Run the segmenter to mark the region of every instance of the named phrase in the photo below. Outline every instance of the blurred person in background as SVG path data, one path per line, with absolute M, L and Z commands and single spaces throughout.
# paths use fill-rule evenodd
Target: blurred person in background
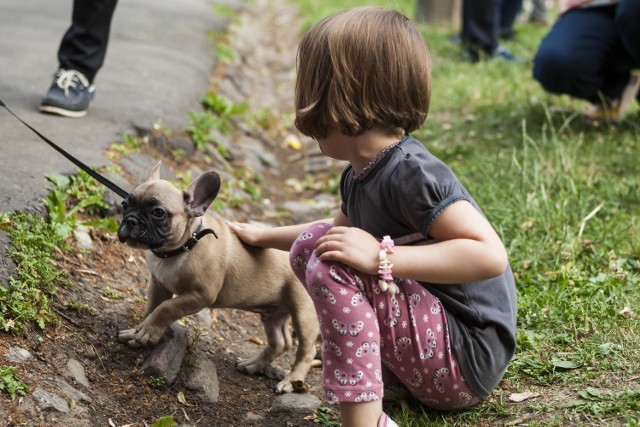
M 59 64 L 59 68 L 55 73 L 50 87 L 41 102 L 40 111 L 47 113 L 76 118 L 85 116 L 95 93 L 94 79 L 98 71 L 102 66 L 106 55 L 112 18 L 118 0 L 74 0 L 71 25 L 63 36 L 57 55 Z
M 640 70 L 640 0 L 571 0 L 562 9 L 559 17 L 541 43 L 534 57 L 533 76 L 546 91 L 556 94 L 564 94 L 590 102 L 592 105 L 586 117 L 588 123 L 597 124 L 608 121 L 618 121 L 623 118 L 634 98 L 639 101 L 640 78 L 635 70 Z

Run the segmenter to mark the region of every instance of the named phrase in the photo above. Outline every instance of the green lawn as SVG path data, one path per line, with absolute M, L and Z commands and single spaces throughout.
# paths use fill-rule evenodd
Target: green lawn
M 450 425 L 639 425 L 640 413 L 640 216 L 640 168 L 637 156 L 640 149 L 640 115 L 636 104 L 624 124 L 591 128 L 581 121 L 587 103 L 545 93 L 531 77 L 531 65 L 515 65 L 494 61 L 472 64 L 461 61 L 458 49 L 447 40 L 457 29 L 424 25 L 422 29 L 433 58 L 433 90 L 431 114 L 417 136 L 436 154 L 453 168 L 503 237 L 517 281 L 519 304 L 517 353 L 502 383 L 489 400 L 466 412 L 445 415 L 422 409 L 393 408 L 389 410 L 401 426 Z M 295 0 L 308 26 L 325 15 L 346 7 L 366 4 L 356 0 L 325 1 Z M 507 44 L 516 54 L 531 59 L 547 29 L 517 23 L 518 39 Z M 367 3 L 396 8 L 413 17 L 414 1 L 371 1 Z M 510 395 L 525 392 L 539 394 L 520 403 L 511 402 Z

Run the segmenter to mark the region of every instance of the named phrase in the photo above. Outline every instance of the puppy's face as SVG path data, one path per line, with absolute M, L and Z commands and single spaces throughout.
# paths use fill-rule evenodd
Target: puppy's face
M 152 172 L 149 180 L 139 186 L 122 202 L 123 218 L 118 230 L 119 241 L 135 248 L 157 250 L 177 247 L 183 239 L 191 219 L 203 215 L 217 194 L 220 186 L 220 178 L 216 172 L 205 172 L 195 179 L 187 189 L 182 192 L 169 182 L 159 179 L 159 162 Z

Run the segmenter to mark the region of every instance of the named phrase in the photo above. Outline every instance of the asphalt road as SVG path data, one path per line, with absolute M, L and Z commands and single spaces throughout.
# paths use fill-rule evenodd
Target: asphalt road
M 105 64 L 96 77 L 96 96 L 85 118 L 73 119 L 39 113 L 38 106 L 57 68 L 57 51 L 61 38 L 70 24 L 72 0 L 2 0 L 0 7 L 0 98 L 19 116 L 67 151 L 89 165 L 103 165 L 108 163 L 103 151 L 123 133 L 131 131 L 136 126 L 147 127 L 160 123 L 174 129 L 180 128 L 188 122 L 187 113 L 200 108 L 199 99 L 207 90 L 209 77 L 214 69 L 216 61 L 211 33 L 222 31 L 227 27 L 231 17 L 216 13 L 215 4 L 220 4 L 221 0 L 120 0 L 113 18 L 110 43 Z M 39 139 L 5 110 L 0 107 L 0 211 L 26 210 L 40 205 L 49 185 L 43 175 L 49 173 L 73 173 L 78 170 L 75 166 Z M 238 9 L 241 0 L 227 0 L 223 3 Z

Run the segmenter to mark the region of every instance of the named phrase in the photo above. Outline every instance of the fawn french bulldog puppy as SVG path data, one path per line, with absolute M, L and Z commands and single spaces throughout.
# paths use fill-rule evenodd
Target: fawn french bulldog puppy
M 267 336 L 267 344 L 264 350 L 254 358 L 240 362 L 237 369 L 248 374 L 259 374 L 293 344 L 288 324 L 290 318 L 297 333 L 299 342 L 294 363 L 290 372 L 276 387 L 276 393 L 292 392 L 292 382 L 304 381 L 316 352 L 315 343 L 319 333 L 319 326 L 312 300 L 289 266 L 288 253 L 278 250 L 253 247 L 243 244 L 222 221 L 204 214 L 220 189 L 220 176 L 211 170 L 197 177 L 186 190 L 180 190 L 168 181 L 160 179 L 160 162 L 151 171 L 149 180 L 138 186 L 122 204 L 123 218 L 118 231 L 119 240 L 135 248 L 147 250 L 147 264 L 151 274 L 148 290 L 148 301 L 143 320 L 136 328 L 119 331 L 118 340 L 133 347 L 157 344 L 169 325 L 185 316 L 196 313 L 205 308 L 234 308 L 259 313 Z

